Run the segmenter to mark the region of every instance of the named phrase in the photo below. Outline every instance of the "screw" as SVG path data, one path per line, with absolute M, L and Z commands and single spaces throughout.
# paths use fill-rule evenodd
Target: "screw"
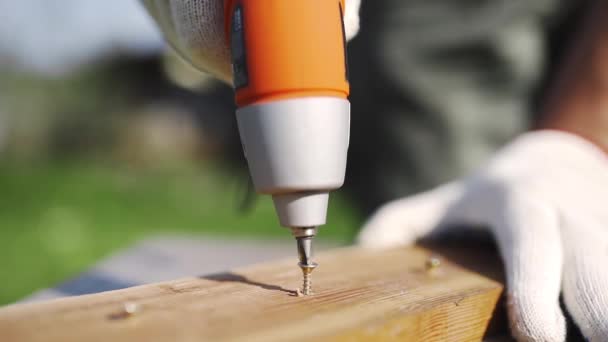
M 111 314 L 106 317 L 111 320 L 121 320 L 126 319 L 133 316 L 134 315 L 139 311 L 139 307 L 136 303 L 132 302 L 125 302 L 122 307 L 120 311 Z
M 317 267 L 317 264 L 313 262 L 313 263 L 306 265 L 302 264 L 298 264 L 302 270 L 303 274 L 303 282 L 302 289 L 301 291 L 304 296 L 313 295 L 312 288 L 311 272 Z
M 312 285 L 310 273 L 304 273 L 302 291 L 302 293 L 307 296 L 312 294 Z
M 441 265 L 441 259 L 437 256 L 430 256 L 427 260 L 425 265 L 427 271 L 432 271 L 440 267 Z
M 136 314 L 138 310 L 138 306 L 136 303 L 132 302 L 126 302 L 124 305 L 123 309 L 124 313 L 125 314 L 129 316 Z

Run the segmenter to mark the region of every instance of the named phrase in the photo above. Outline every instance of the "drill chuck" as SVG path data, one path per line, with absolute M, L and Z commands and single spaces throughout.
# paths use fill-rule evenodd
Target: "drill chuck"
M 288 227 L 311 227 L 325 224 L 329 192 L 343 186 L 349 140 L 350 104 L 346 99 L 326 97 L 313 97 L 290 99 L 252 105 L 237 109 L 237 120 L 243 148 L 257 193 L 272 195 L 274 203 L 281 225 Z

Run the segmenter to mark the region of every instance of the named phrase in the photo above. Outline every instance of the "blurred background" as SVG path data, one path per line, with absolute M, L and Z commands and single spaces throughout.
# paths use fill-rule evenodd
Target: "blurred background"
M 16 1 L 0 0 L 0 305 L 15 301 L 41 288 L 51 287 L 79 273 L 104 256 L 150 235 L 177 233 L 259 239 L 291 239 L 288 231 L 279 227 L 271 200 L 248 194 L 248 175 L 238 140 L 231 88 L 205 77 L 165 50 L 165 44 L 153 23 L 137 0 L 64 0 L 58 1 L 38 0 Z M 323 230 L 320 238 L 338 243 L 351 241 L 360 219 L 347 200 L 339 194 L 332 199 L 328 228 Z
M 232 88 L 196 71 L 167 49 L 160 34 L 138 0 L 0 0 L 0 305 L 18 300 L 38 289 L 52 287 L 84 271 L 101 258 L 152 235 L 181 234 L 223 238 L 292 241 L 288 233 L 279 226 L 270 199 L 253 195 L 236 128 Z M 503 144 L 533 126 L 544 92 L 552 82 L 567 45 L 576 30 L 585 1 L 536 0 L 522 3 L 507 0 L 451 1 L 362 0 L 361 33 L 349 45 L 352 123 L 346 188 L 332 195 L 327 225 L 317 239 L 333 244 L 351 243 L 364 218 L 381 203 L 397 197 L 412 194 L 469 173 Z

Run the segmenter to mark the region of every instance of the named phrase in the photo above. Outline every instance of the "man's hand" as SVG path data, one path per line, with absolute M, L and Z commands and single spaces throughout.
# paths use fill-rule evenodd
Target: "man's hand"
M 559 296 L 561 291 L 567 308 L 584 335 L 592 341 L 608 341 L 608 157 L 594 145 L 572 134 L 555 131 L 539 131 L 525 134 L 504 149 L 482 170 L 468 178 L 413 197 L 398 200 L 381 207 L 366 224 L 358 239 L 363 246 L 382 247 L 412 243 L 417 239 L 433 234 L 455 229 L 463 224 L 484 225 L 492 232 L 498 244 L 506 269 L 508 310 L 513 334 L 520 341 L 564 341 L 566 334 L 565 320 L 559 304 Z
M 232 73 L 230 65 L 230 55 L 224 28 L 224 0 L 142 0 L 145 6 L 161 28 L 167 40 L 178 53 L 199 70 L 204 71 L 228 83 L 232 83 Z M 349 40 L 357 34 L 359 27 L 359 14 L 360 0 L 346 0 L 344 19 L 346 36 Z

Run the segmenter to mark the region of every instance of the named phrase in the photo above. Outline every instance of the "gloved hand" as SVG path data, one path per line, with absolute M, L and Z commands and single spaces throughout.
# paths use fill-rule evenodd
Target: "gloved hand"
M 232 83 L 231 59 L 224 31 L 224 0 L 142 0 L 147 9 L 157 22 L 169 42 L 178 53 L 198 69 L 207 72 L 228 83 Z M 355 36 L 359 28 L 359 14 L 360 0 L 346 0 L 344 19 L 346 36 L 348 40 Z
M 497 242 L 506 270 L 508 311 L 513 335 L 520 341 L 564 341 L 566 334 L 565 320 L 559 304 L 560 290 L 563 295 L 566 307 L 586 338 L 592 341 L 608 341 L 608 156 L 595 146 L 579 137 L 559 131 L 538 131 L 525 134 L 504 149 L 479 172 L 467 178 L 415 196 L 394 201 L 383 206 L 371 217 L 357 239 L 361 245 L 373 247 L 385 247 L 412 243 L 418 238 L 455 229 L 461 224 L 485 225 L 491 231 Z

